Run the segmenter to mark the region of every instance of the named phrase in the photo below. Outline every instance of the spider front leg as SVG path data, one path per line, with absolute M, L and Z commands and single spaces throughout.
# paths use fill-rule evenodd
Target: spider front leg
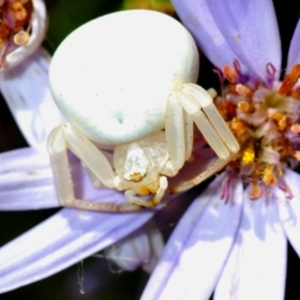
M 50 156 L 54 177 L 55 185 L 59 200 L 62 206 L 79 208 L 91 210 L 106 211 L 128 211 L 141 209 L 139 205 L 132 203 L 125 203 L 120 205 L 109 203 L 103 203 L 80 199 L 75 199 L 74 187 L 69 164 L 67 153 L 68 148 L 86 165 L 103 184 L 110 188 L 115 188 L 115 184 L 114 181 L 116 177 L 108 160 L 95 145 L 78 130 L 69 123 L 66 123 L 54 129 L 51 133 L 48 140 L 48 151 Z
M 196 124 L 198 128 L 207 142 L 214 151 L 218 157 L 218 159 L 209 165 L 207 169 L 202 172 L 191 180 L 182 183 L 175 187 L 174 191 L 177 192 L 186 190 L 200 183 L 224 167 L 240 149 L 240 147 L 233 134 L 213 103 L 213 100 L 207 91 L 195 84 L 190 83 L 182 86 L 181 91 L 175 91 L 170 96 L 169 101 L 173 102 L 177 101 Z M 167 132 L 165 136 L 169 136 Z
M 190 115 L 185 112 L 180 102 L 174 97 L 170 96 L 167 103 L 165 118 L 165 124 L 166 144 L 169 155 L 170 160 L 170 164 L 166 166 L 166 171 L 168 176 L 175 176 L 182 167 L 187 159 L 191 156 L 193 145 L 193 121 Z

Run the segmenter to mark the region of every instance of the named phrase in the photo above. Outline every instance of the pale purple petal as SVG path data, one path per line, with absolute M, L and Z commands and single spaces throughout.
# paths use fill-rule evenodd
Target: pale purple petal
M 284 178 L 294 197 L 292 199 L 288 199 L 283 191 L 276 189 L 276 201 L 278 206 L 280 218 L 285 232 L 291 244 L 300 257 L 300 185 L 299 187 L 300 178 L 299 174 L 298 174 L 293 171 L 289 170 L 285 170 L 285 174 Z
M 272 0 L 254 1 L 246 1 L 242 0 L 230 1 L 218 0 L 212 1 L 206 0 L 214 20 L 232 50 L 240 61 L 247 66 L 248 69 L 259 78 L 265 81 L 268 80 L 266 69 L 267 64 L 270 63 L 277 69 L 275 79 L 279 78 L 281 67 L 281 47 L 279 31 L 273 4 Z
M 132 271 L 136 270 L 138 268 L 143 265 L 143 263 L 147 261 L 150 256 L 150 249 L 149 240 L 146 232 L 142 229 L 138 229 L 137 231 L 133 233 L 129 236 L 113 245 L 105 250 L 105 257 L 113 262 L 119 267 L 123 270 Z
M 270 193 L 270 196 L 261 198 L 255 201 L 249 199 L 249 191 L 245 190 L 244 212 L 241 227 L 227 263 L 215 290 L 214 299 L 270 299 L 274 300 L 279 299 L 283 299 L 284 295 L 285 283 L 287 248 L 287 242 L 279 220 L 274 197 Z
M 150 220 L 146 225 L 131 234 L 117 243 L 113 245 L 105 250 L 106 258 L 113 261 L 116 264 L 123 270 L 131 271 L 135 270 L 140 267 L 143 267 L 143 269 L 150 273 L 152 272 L 158 260 L 162 254 L 164 249 L 164 244 L 162 235 L 160 231 L 155 224 L 154 220 Z
M 21 236 L 0 248 L 0 293 L 11 290 L 47 277 L 58 272 L 111 245 L 130 233 L 140 227 L 152 217 L 155 211 L 146 211 L 135 213 L 106 213 L 94 212 L 65 208 L 47 220 Z M 107 201 L 115 201 L 116 197 L 123 198 L 118 201 L 124 201 L 124 194 L 111 190 L 111 194 L 106 196 Z
M 192 34 L 200 48 L 213 64 L 222 70 L 225 65 L 232 65 L 234 59 L 238 58 L 236 54 L 231 49 L 226 40 L 215 23 L 208 6 L 206 0 L 171 0 L 182 22 L 189 30 Z M 245 67 L 241 64 L 243 72 L 247 72 Z
M 25 61 L 11 70 L 4 72 L 0 74 L 0 89 L 19 127 L 27 141 L 31 146 L 45 148 L 47 137 L 54 127 L 62 123 L 65 119 L 55 104 L 50 93 L 48 78 L 48 70 L 51 57 L 44 49 L 39 48 Z
M 296 64 L 300 64 L 300 19 L 298 22 L 291 41 L 288 56 L 288 60 L 286 73 L 289 73 L 294 65 Z
M 18 150 L 12 151 L 0 154 L 0 200 L 0 210 L 22 210 L 37 209 L 53 207 L 58 207 L 59 205 L 54 188 L 53 177 L 52 171 L 50 165 L 48 152 L 44 151 L 40 151 L 32 148 L 26 148 Z
M 226 204 L 221 198 L 223 184 L 227 174 L 224 172 L 211 183 L 207 190 L 192 203 L 188 210 L 180 221 L 167 244 L 163 255 L 153 273 L 141 299 L 208 299 L 212 292 L 232 246 L 240 223 L 240 219 L 242 208 L 242 182 L 238 181 L 232 191 L 232 201 Z
M 148 225 L 147 229 L 149 230 L 148 234 L 150 247 L 151 249 L 151 255 L 148 260 L 143 266 L 143 270 L 149 273 L 152 273 L 163 253 L 165 245 L 163 237 L 161 231 L 157 226 L 157 225 L 154 221 L 150 220 L 150 222 L 146 225 Z M 181 201 L 179 196 L 176 201 L 178 202 Z
M 11 151 L 1 154 L 0 157 L 0 210 L 21 210 L 38 209 L 54 207 L 58 207 L 59 204 L 54 187 L 53 175 L 47 151 L 42 151 L 32 148 L 25 148 L 20 150 Z M 69 158 L 72 171 L 75 188 L 75 195 L 80 199 L 98 200 L 104 202 L 110 201 L 106 198 L 112 198 L 111 194 L 116 192 L 110 189 L 97 189 L 92 186 L 90 179 L 79 161 L 75 156 L 70 154 Z M 119 198 L 118 192 L 115 197 Z

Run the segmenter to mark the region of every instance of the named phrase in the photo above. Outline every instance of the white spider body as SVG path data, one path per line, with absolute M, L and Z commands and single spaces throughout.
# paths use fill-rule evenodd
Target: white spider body
M 135 210 L 142 206 L 151 207 L 158 204 L 168 189 L 168 177 L 174 177 L 191 155 L 193 146 L 193 128 L 195 123 L 208 143 L 216 153 L 219 158 L 205 170 L 200 170 L 198 175 L 191 180 L 180 184 L 172 191 L 185 190 L 199 183 L 224 166 L 238 150 L 239 146 L 231 132 L 213 104 L 211 96 L 202 88 L 194 84 L 197 80 L 199 65 L 197 48 L 192 37 L 182 25 L 172 18 L 157 12 L 141 10 L 114 13 L 94 20 L 82 26 L 65 39 L 56 52 L 51 63 L 49 78 L 53 96 L 58 106 L 70 122 L 57 127 L 50 135 L 48 146 L 51 159 L 58 196 L 62 205 L 95 210 Z M 124 191 L 128 202 L 122 205 L 99 203 L 76 199 L 69 167 L 67 153 L 68 148 L 81 160 L 90 172 L 94 185 L 101 183 L 108 187 Z M 135 195 L 145 196 L 153 193 L 154 198 L 146 200 Z M 113 158 L 103 150 L 108 148 L 113 150 Z
M 87 23 L 68 36 L 58 49 L 55 54 L 50 73 L 50 81 L 55 101 L 68 120 L 93 141 L 101 144 L 112 145 L 133 141 L 165 128 L 165 113 L 168 96 L 171 91 L 180 89 L 181 85 L 186 82 L 196 82 L 199 68 L 197 48 L 191 36 L 182 25 L 172 18 L 160 13 L 135 10 L 110 14 Z
M 136 142 L 128 143 L 117 146 L 114 153 L 114 165 L 118 176 L 128 181 L 132 181 L 137 183 L 143 180 L 150 183 L 155 179 L 157 179 L 150 175 L 159 174 L 168 175 L 168 171 L 165 168 L 169 158 L 166 146 L 165 135 L 161 130 L 147 137 Z M 149 169 L 153 172 L 148 172 Z

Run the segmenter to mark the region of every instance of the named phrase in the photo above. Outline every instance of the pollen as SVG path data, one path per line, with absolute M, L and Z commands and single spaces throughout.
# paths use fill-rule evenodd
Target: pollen
M 238 104 L 238 108 L 244 113 L 248 113 L 250 108 L 250 104 L 248 102 L 244 101 L 240 101 Z
M 243 121 L 237 118 L 233 118 L 233 119 L 230 124 L 230 125 L 232 129 L 238 137 L 241 136 L 246 132 L 247 128 L 247 124 Z
M 266 185 L 270 185 L 275 186 L 277 182 L 277 181 L 274 170 L 274 166 L 270 165 L 269 165 L 264 169 L 263 173 L 263 177 L 262 179 L 263 181 Z
M 235 105 L 231 103 L 228 101 L 222 101 L 221 103 L 217 105 L 218 109 L 219 112 L 224 119 L 226 122 L 226 120 L 228 121 L 235 117 L 236 115 L 236 109 Z
M 253 147 L 252 146 L 248 146 L 248 148 L 247 146 L 245 150 L 244 148 L 242 159 L 242 163 L 246 165 L 253 163 L 255 159 L 255 152 Z
M 30 36 L 26 31 L 21 31 L 17 33 L 14 37 L 14 43 L 19 46 L 22 45 L 26 45 L 28 43 Z

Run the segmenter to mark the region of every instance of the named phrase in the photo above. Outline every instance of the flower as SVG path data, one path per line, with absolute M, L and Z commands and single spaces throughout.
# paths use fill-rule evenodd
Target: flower
M 0 4 L 0 14 L 1 18 L 0 31 L 0 69 L 2 73 L 14 67 L 36 50 L 44 39 L 46 24 L 46 14 L 44 2 L 39 0 L 22 1 L 16 0 L 2 0 Z
M 28 143 L 33 146 L 45 146 L 47 136 L 53 127 L 61 123 L 64 119 L 54 104 L 48 86 L 48 67 L 50 59 L 50 55 L 44 50 L 40 46 L 45 36 L 47 24 L 46 11 L 45 5 L 43 0 L 30 0 L 26 1 L 12 0 L 1 0 L 0 5 L 0 90 L 6 101 Z
M 279 222 L 276 208 L 280 209 L 281 220 L 285 219 L 284 212 L 292 212 L 286 222 L 282 222 L 289 236 L 295 235 L 299 232 L 297 222 L 298 217 L 297 201 L 298 190 L 293 182 L 298 180 L 298 175 L 291 171 L 285 169 L 284 179 L 293 187 L 293 200 L 286 200 L 286 193 L 270 186 L 270 193 L 263 194 L 258 201 L 250 201 L 250 187 L 243 191 L 242 182 L 226 171 L 217 177 L 203 195 L 195 200 L 180 222 L 170 240 L 144 294 L 144 298 L 158 298 L 169 295 L 184 298 L 207 298 L 218 283 L 216 294 L 223 295 L 220 276 L 226 272 L 225 266 L 235 265 L 235 261 L 229 259 L 239 257 L 233 253 L 239 252 L 240 256 L 244 254 L 245 259 L 236 263 L 244 262 L 248 268 L 258 267 L 266 262 L 273 268 L 263 268 L 261 277 L 257 277 L 245 267 L 240 269 L 245 274 L 247 283 L 249 278 L 259 278 L 257 292 L 263 297 L 273 292 L 270 298 L 275 299 L 282 297 L 286 252 L 286 237 Z M 137 213 L 116 214 L 80 211 L 68 208 L 64 208 L 52 217 L 23 235 L 12 241 L 0 249 L 1 293 L 49 276 L 102 249 L 114 244 L 130 234 L 151 219 L 156 211 L 150 210 Z M 48 158 L 42 153 L 32 149 L 24 149 L 4 154 L 0 156 L 4 169 L 0 171 L 0 193 L 2 209 L 35 209 L 59 206 L 53 191 L 53 180 L 50 170 Z M 75 183 L 78 192 L 85 197 L 92 199 L 104 198 L 108 201 L 124 201 L 123 194 L 111 190 L 93 191 L 87 177 L 75 158 L 72 165 L 74 173 L 78 176 Z M 248 69 L 239 55 L 235 55 L 220 32 L 215 35 L 212 28 L 211 33 L 218 42 L 224 42 L 223 48 L 219 49 L 212 44 L 208 52 L 231 58 L 218 66 L 222 69 L 225 63 L 230 65 L 235 58 L 240 59 L 241 75 Z M 269 2 L 262 2 L 267 6 L 256 13 L 261 14 L 269 13 Z M 270 22 L 275 19 L 265 15 L 260 19 Z M 239 286 L 237 283 L 232 290 L 233 295 L 237 294 Z M 208 34 L 204 40 L 207 47 L 211 40 Z M 199 11 L 205 16 L 211 16 L 210 11 Z M 217 28 L 215 23 L 207 22 L 207 26 Z M 298 240 L 290 238 L 296 249 Z M 250 78 L 263 79 L 258 74 Z M 228 203 L 220 200 L 224 194 Z M 225 275 L 221 278 L 230 279 L 231 275 Z M 253 294 L 253 287 L 246 284 Z M 267 205 L 265 199 L 269 199 L 271 204 Z M 226 183 L 226 190 L 220 188 Z M 229 286 L 223 280 L 225 289 Z M 191 4 L 192 11 L 197 12 Z M 266 48 L 273 45 L 272 41 Z
M 222 1 L 190 0 L 186 1 L 172 0 L 175 8 L 181 20 L 191 32 L 204 53 L 221 71 L 217 71 L 222 82 L 221 95 L 214 100 L 216 104 L 241 145 L 241 151 L 227 167 L 225 171 L 212 182 L 205 192 L 194 201 L 175 229 L 165 248 L 164 253 L 154 271 L 141 299 L 208 299 L 214 291 L 214 299 L 284 299 L 287 252 L 287 239 L 300 256 L 300 221 L 299 175 L 291 170 L 299 163 L 299 90 L 298 86 L 300 55 L 299 49 L 300 21 L 298 23 L 291 42 L 288 58 L 287 74 L 282 83 L 278 81 L 280 72 L 281 54 L 279 34 L 272 1 L 242 1 L 226 2 Z M 224 80 L 228 80 L 228 85 L 224 86 Z

